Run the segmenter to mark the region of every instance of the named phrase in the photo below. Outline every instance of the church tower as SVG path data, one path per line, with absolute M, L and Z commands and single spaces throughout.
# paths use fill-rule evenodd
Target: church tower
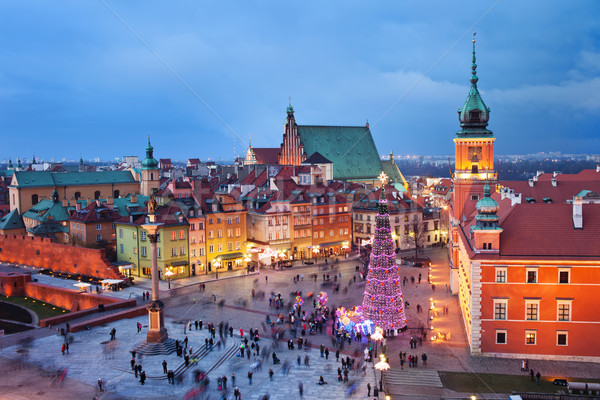
M 304 151 L 304 147 L 301 142 L 301 139 L 298 133 L 298 127 L 295 120 L 293 107 L 291 107 L 291 101 L 287 109 L 287 118 L 283 138 L 283 142 L 280 147 L 280 152 L 278 158 L 278 164 L 283 165 L 300 165 L 306 158 Z
M 473 38 L 472 72 L 470 80 L 471 86 L 468 96 L 464 104 L 458 111 L 461 129 L 457 132 L 454 139 L 455 147 L 455 170 L 453 176 L 453 216 L 456 221 L 460 221 L 463 217 L 474 211 L 476 204 L 483 196 L 483 190 L 486 180 L 494 191 L 497 183 L 497 174 L 494 168 L 494 143 L 495 139 L 492 131 L 487 129 L 490 110 L 483 101 L 477 87 L 478 82 L 475 46 L 475 38 Z
M 141 194 L 145 196 L 151 196 L 154 192 L 158 190 L 160 186 L 160 180 L 159 173 L 158 162 L 153 156 L 153 148 L 150 142 L 150 138 L 148 135 L 148 144 L 146 148 L 146 158 L 142 161 L 141 176 Z

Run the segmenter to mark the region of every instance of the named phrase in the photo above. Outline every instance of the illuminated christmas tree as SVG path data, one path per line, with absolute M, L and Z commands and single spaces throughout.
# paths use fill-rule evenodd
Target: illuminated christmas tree
M 363 320 L 371 320 L 375 325 L 384 329 L 396 329 L 401 330 L 405 328 L 407 323 L 404 308 L 403 296 L 400 284 L 399 269 L 396 263 L 395 248 L 391 233 L 389 217 L 384 185 L 382 187 L 376 220 L 376 229 L 372 247 L 363 301 Z

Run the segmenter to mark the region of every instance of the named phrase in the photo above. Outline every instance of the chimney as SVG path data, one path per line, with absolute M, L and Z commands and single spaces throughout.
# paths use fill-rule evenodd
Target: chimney
M 131 203 L 137 203 L 137 195 L 133 194 L 134 195 L 131 195 L 130 199 Z
M 530 187 L 534 187 L 534 179 L 529 179 L 528 182 Z
M 596 167 L 596 172 L 600 172 L 600 165 L 599 163 Z
M 554 171 L 553 173 L 553 177 L 555 177 L 559 175 L 560 173 L 561 175 L 561 171 Z
M 538 170 L 536 173 L 536 178 L 543 174 L 545 172 L 542 170 Z
M 574 197 L 573 200 L 573 224 L 575 229 L 582 229 L 583 227 L 582 205 L 582 198 L 580 197 Z
M 81 211 L 81 203 L 76 201 L 75 207 L 76 205 L 76 210 L 77 212 Z
M 556 178 L 552 178 L 551 181 L 553 187 L 556 187 L 557 185 L 557 180 Z

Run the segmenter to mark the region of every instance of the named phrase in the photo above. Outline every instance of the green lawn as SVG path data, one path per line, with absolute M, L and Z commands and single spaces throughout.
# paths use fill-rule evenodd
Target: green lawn
M 10 297 L 0 296 L 0 300 L 19 305 L 27 308 L 31 310 L 37 314 L 40 320 L 47 318 L 57 316 L 69 311 L 63 309 L 41 301 L 30 298 L 14 296 Z
M 539 386 L 530 380 L 529 375 L 516 375 L 494 374 L 482 373 L 480 374 L 440 371 L 439 374 L 444 387 L 458 392 L 469 393 L 489 393 L 494 392 L 498 393 L 525 392 L 557 393 L 558 390 L 565 390 L 565 387 L 559 386 L 553 384 L 553 379 L 562 377 L 542 377 L 541 381 Z M 568 381 L 592 382 L 600 382 L 600 380 L 592 379 L 567 378 Z

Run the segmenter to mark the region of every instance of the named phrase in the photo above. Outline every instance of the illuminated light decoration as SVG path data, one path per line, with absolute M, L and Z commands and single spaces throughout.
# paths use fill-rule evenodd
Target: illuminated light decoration
M 363 299 L 362 313 L 365 320 L 370 320 L 378 327 L 385 329 L 405 329 L 407 323 L 404 309 L 403 296 L 400 287 L 399 269 L 396 264 L 395 248 L 391 233 L 389 217 L 385 195 L 385 189 L 381 189 L 378 212 L 376 219 L 376 226 L 369 263 L 369 267 Z

